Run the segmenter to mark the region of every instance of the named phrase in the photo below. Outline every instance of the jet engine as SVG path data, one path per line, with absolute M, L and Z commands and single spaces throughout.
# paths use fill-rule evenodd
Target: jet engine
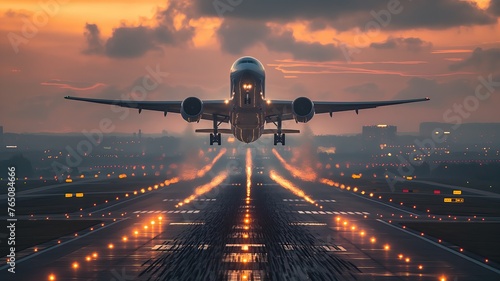
M 184 99 L 181 104 L 181 117 L 188 122 L 198 122 L 201 118 L 203 111 L 203 103 L 199 98 L 193 97 L 187 97 L 189 98 Z
M 305 97 L 300 97 L 295 99 L 292 103 L 292 110 L 294 118 L 296 122 L 305 123 L 311 120 L 315 114 L 313 102 L 309 99 Z

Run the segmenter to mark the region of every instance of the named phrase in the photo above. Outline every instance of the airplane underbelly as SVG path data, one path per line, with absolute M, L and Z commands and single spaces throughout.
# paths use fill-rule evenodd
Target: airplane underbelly
M 243 113 L 237 112 L 233 117 L 231 121 L 234 135 L 237 139 L 243 142 L 248 143 L 253 142 L 260 138 L 262 134 L 264 126 L 263 118 L 262 114 L 256 113 Z
M 258 128 L 245 128 L 235 127 L 234 132 L 235 137 L 239 140 L 246 143 L 250 143 L 255 141 L 260 138 L 261 134 L 261 130 Z

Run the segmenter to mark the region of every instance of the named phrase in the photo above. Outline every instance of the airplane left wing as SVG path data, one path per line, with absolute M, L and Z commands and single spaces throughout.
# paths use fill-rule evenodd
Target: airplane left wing
M 353 110 L 357 112 L 362 109 L 366 109 L 375 108 L 381 106 L 385 106 L 426 101 L 431 100 L 428 98 L 421 98 L 419 99 L 398 100 L 386 101 L 351 102 L 337 102 L 317 101 L 313 101 L 314 107 L 314 113 L 317 114 L 330 113 L 330 116 L 333 112 L 348 111 Z M 266 122 L 276 122 L 279 117 L 282 121 L 294 119 L 292 107 L 292 101 L 278 100 L 271 100 L 267 106 L 266 118 Z
M 122 100 L 113 100 L 99 99 L 85 98 L 66 96 L 65 99 L 104 104 L 114 105 L 124 107 L 138 109 L 139 113 L 143 110 L 159 111 L 164 113 L 165 116 L 168 113 L 180 113 L 182 101 L 144 101 Z M 217 120 L 225 123 L 229 122 L 229 106 L 222 100 L 203 100 L 203 113 L 200 119 L 209 120 L 213 120 L 216 115 Z

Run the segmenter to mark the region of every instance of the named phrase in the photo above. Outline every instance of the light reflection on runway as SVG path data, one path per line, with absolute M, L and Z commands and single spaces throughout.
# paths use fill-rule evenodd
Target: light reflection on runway
M 309 203 L 319 207 L 322 208 L 322 206 L 320 206 L 309 196 L 302 190 L 296 186 L 290 181 L 286 179 L 277 173 L 275 170 L 271 170 L 269 173 L 270 178 L 284 188 L 288 190 L 298 197 L 302 198 Z

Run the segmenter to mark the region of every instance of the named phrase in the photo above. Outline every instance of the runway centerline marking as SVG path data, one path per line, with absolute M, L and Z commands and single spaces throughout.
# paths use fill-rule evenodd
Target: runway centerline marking
M 480 266 L 494 272 L 498 274 L 500 274 L 500 270 L 497 269 L 483 263 L 477 260 L 449 248 L 438 243 L 428 239 L 425 237 L 416 234 L 404 229 L 398 227 L 380 219 L 376 219 L 376 222 L 377 221 L 391 227 L 413 236 L 419 238 L 440 248 L 458 256 L 463 258 Z

